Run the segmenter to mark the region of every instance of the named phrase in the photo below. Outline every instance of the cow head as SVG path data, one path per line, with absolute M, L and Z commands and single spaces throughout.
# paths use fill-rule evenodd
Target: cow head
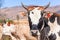
M 22 3 L 22 7 L 27 10 L 28 14 L 29 22 L 31 27 L 37 27 L 39 23 L 40 23 L 43 17 L 44 10 L 49 7 L 50 3 L 48 5 L 44 6 L 31 6 L 25 7 Z
M 48 11 L 46 11 L 43 16 L 44 18 L 48 19 L 54 14 L 52 12 Z

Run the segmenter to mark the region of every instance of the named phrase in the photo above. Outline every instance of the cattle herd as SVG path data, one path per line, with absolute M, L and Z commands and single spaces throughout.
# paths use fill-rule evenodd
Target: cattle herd
M 30 29 L 33 36 L 37 36 L 36 35 L 38 36 L 37 40 L 60 40 L 60 14 L 54 13 L 56 12 L 45 11 L 45 9 L 47 9 L 49 7 L 50 3 L 47 4 L 49 5 L 43 6 L 31 6 L 25 7 L 25 6 L 22 2 L 22 6 L 25 10 L 26 9 L 28 16 L 28 20 Z
M 19 36 L 19 39 L 16 40 L 60 40 L 60 14 L 59 14 L 55 12 L 46 11 L 47 7 L 48 8 L 50 4 L 49 2 L 46 6 L 25 6 L 22 2 L 22 7 L 28 12 L 26 13 L 28 16 L 27 15 L 28 21 L 27 19 L 28 22 L 27 23 L 21 20 L 21 21 L 18 20 L 17 24 L 15 24 L 16 28 L 17 35 Z M 23 22 L 22 24 L 20 23 Z M 16 22 L 15 20 L 14 24 L 15 22 Z M 15 40 L 14 38 L 13 40 Z M 24 15 L 25 15 L 26 14 L 24 14 Z M 25 24 L 24 25 L 24 23 L 25 23 Z M 20 26 L 20 27 L 19 28 L 19 26 Z

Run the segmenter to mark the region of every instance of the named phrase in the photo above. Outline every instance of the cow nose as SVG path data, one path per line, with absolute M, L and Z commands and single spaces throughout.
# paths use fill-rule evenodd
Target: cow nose
M 32 30 L 38 30 L 37 25 L 33 24 L 32 26 Z

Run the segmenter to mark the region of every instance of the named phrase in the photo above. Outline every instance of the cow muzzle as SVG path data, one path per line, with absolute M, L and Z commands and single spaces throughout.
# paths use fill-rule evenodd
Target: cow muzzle
M 33 24 L 32 27 L 32 28 L 31 32 L 33 36 L 37 36 L 38 30 L 37 25 Z
M 33 24 L 32 26 L 32 30 L 38 30 L 37 25 Z

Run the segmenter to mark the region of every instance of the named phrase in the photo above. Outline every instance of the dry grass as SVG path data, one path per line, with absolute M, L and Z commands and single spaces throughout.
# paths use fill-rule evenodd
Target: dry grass
M 28 21 L 29 20 L 24 19 L 17 21 L 18 20 L 14 20 L 14 23 L 16 27 L 16 32 L 19 37 L 24 40 L 37 40 L 35 37 L 31 36 L 30 29 Z M 2 32 L 0 32 L 0 37 L 2 34 Z M 16 38 L 12 39 L 15 40 L 15 39 Z
M 16 31 L 20 38 L 25 40 L 28 39 L 33 40 L 37 40 L 35 37 L 31 36 L 29 24 L 27 19 L 22 19 L 24 20 L 18 20 L 20 21 L 14 20 L 16 27 Z

